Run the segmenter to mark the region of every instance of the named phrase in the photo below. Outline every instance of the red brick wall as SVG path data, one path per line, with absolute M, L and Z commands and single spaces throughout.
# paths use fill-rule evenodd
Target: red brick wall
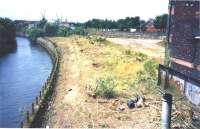
M 194 35 L 200 32 L 200 24 L 199 26 L 200 20 L 200 1 L 198 0 L 172 0 L 172 8 L 171 15 L 172 13 L 170 24 L 171 24 L 170 31 L 170 41 L 169 45 L 170 49 L 170 57 L 175 58 L 186 61 L 193 64 L 195 66 L 196 66 L 200 65 L 200 45 L 198 40 L 195 40 Z M 195 74 L 197 70 L 195 67 L 193 68 L 184 67 L 183 68 L 181 64 L 173 63 L 172 61 L 172 65 L 171 67 L 181 72 L 187 73 L 191 73 L 188 75 L 193 75 L 193 73 Z M 196 57 L 196 58 L 193 57 L 197 56 Z

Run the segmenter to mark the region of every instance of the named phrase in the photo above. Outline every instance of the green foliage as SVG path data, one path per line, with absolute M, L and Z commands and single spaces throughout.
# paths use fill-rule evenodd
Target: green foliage
M 106 41 L 106 39 L 102 37 L 95 37 L 94 41 L 96 42 L 100 42 L 101 43 Z
M 140 17 L 136 16 L 137 17 L 127 17 L 124 19 L 119 19 L 117 22 L 118 29 L 123 30 L 127 30 L 131 28 L 137 28 L 140 24 Z
M 116 97 L 117 94 L 115 90 L 113 89 L 117 86 L 116 85 L 113 79 L 114 78 L 107 78 L 105 79 L 100 79 L 96 81 L 96 87 L 95 94 L 102 97 L 109 99 Z
M 73 29 L 71 34 L 82 35 L 87 35 L 87 32 L 83 29 L 85 28 L 80 27 L 76 27 L 74 30 Z
M 43 29 L 44 29 L 45 26 L 48 22 L 46 18 L 44 16 L 39 22 L 37 25 L 38 28 Z
M 59 27 L 57 34 L 58 36 L 62 36 L 65 37 L 71 35 L 71 29 L 70 29 L 66 27 Z
M 166 30 L 167 24 L 168 14 L 162 14 L 164 15 L 157 16 L 154 21 L 154 25 L 156 28 L 161 30 L 164 31 Z
M 158 65 L 154 60 L 147 60 L 149 61 L 145 62 L 144 66 L 144 70 L 149 74 L 154 77 L 155 75 L 156 77 Z
M 117 21 L 108 20 L 94 19 L 90 20 L 83 25 L 87 28 L 105 29 L 115 29 L 126 30 L 132 28 L 137 28 L 140 24 L 140 17 L 136 16 L 138 17 L 127 17 L 124 19 L 120 19 Z
M 56 36 L 59 28 L 57 24 L 53 23 L 46 23 L 44 26 L 44 30 L 45 36 Z
M 44 31 L 41 29 L 37 27 L 32 27 L 28 29 L 27 32 L 29 36 L 29 38 L 33 41 L 34 41 L 38 38 L 37 37 L 43 36 L 44 35 Z
M 169 50 L 168 45 L 169 44 L 165 43 L 165 54 L 164 65 L 168 67 L 169 67 L 171 63 Z
M 141 70 L 137 72 L 136 77 L 132 85 L 133 88 L 137 87 L 139 90 L 141 87 L 145 87 L 145 88 L 148 93 L 154 92 L 155 90 L 157 79 L 157 72 L 158 64 L 153 60 L 149 60 L 145 62 L 144 66 L 144 70 Z
M 0 18 L 0 54 L 6 53 L 13 50 L 15 47 L 16 49 L 16 43 L 15 39 L 16 35 L 16 29 L 13 21 L 7 18 Z
M 132 56 L 133 54 L 131 50 L 129 49 L 127 50 L 125 50 L 125 54 L 129 56 Z
M 148 56 L 145 54 L 140 52 L 136 52 L 135 55 L 135 56 L 137 60 L 142 62 L 148 59 Z

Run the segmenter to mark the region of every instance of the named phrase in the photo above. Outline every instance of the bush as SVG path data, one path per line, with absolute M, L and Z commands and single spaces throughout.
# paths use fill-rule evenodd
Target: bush
M 59 28 L 57 24 L 47 23 L 46 23 L 44 27 L 45 36 L 56 36 L 58 31 L 58 27 Z
M 138 87 L 140 88 L 136 90 L 138 90 L 142 89 L 141 88 L 142 85 L 148 93 L 152 93 L 150 92 L 154 93 L 157 81 L 157 72 L 158 64 L 153 60 L 149 60 L 145 62 L 144 66 L 144 70 L 141 70 L 137 72 L 136 77 L 132 85 L 134 87 Z
M 149 74 L 154 77 L 155 75 L 156 77 L 158 65 L 154 60 L 147 60 L 149 61 L 145 62 L 144 66 L 144 70 Z
M 69 28 L 65 27 L 59 27 L 57 35 L 60 36 L 64 36 L 62 37 L 69 36 L 71 35 L 71 30 Z
M 133 54 L 131 50 L 129 49 L 127 50 L 125 50 L 125 54 L 129 56 L 132 56 Z
M 29 28 L 27 31 L 28 34 L 30 39 L 33 41 L 36 41 L 37 37 L 43 36 L 44 34 L 43 30 L 39 28 L 35 27 L 31 27 L 33 28 Z
M 95 93 L 98 97 L 99 96 L 109 99 L 116 97 L 117 94 L 115 90 L 113 89 L 117 86 L 116 85 L 112 78 L 108 78 L 106 79 L 100 79 L 96 81 L 96 88 Z
M 106 41 L 106 39 L 102 37 L 96 37 L 95 40 L 96 42 L 100 42 L 101 43 Z
M 135 55 L 135 56 L 137 60 L 142 62 L 146 60 L 147 60 L 148 56 L 145 54 L 140 52 L 136 52 Z
M 83 29 L 85 28 L 80 27 L 76 27 L 73 31 L 72 29 L 72 34 L 81 35 L 87 35 L 87 32 Z

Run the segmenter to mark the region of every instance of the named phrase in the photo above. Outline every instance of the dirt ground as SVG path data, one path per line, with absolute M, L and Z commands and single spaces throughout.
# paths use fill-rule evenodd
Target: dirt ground
M 165 50 L 164 47 L 161 46 L 157 43 L 162 42 L 162 40 L 148 39 L 135 39 L 127 38 L 129 39 L 125 38 L 108 38 L 108 40 L 114 43 L 128 46 L 135 51 L 142 52 L 150 56 L 162 59 L 164 58 L 164 54 Z
M 48 118 L 47 126 L 57 128 L 113 128 L 124 128 L 147 129 L 156 129 L 160 128 L 160 96 L 153 96 L 153 97 L 146 95 L 146 100 L 143 106 L 140 108 L 129 109 L 126 103 L 128 98 L 130 98 L 133 94 L 125 86 L 120 89 L 124 89 L 124 92 L 121 92 L 120 96 L 114 99 L 104 99 L 100 98 L 92 97 L 88 94 L 88 86 L 96 79 L 100 76 L 107 76 L 104 71 L 106 66 L 98 63 L 97 59 L 101 59 L 107 58 L 109 62 L 111 60 L 108 56 L 108 52 L 110 51 L 114 53 L 113 58 L 117 55 L 121 56 L 119 55 L 122 53 L 115 52 L 113 49 L 109 50 L 106 46 L 102 45 L 98 45 L 90 44 L 88 40 L 84 38 L 74 37 L 69 38 L 51 38 L 49 39 L 56 43 L 61 51 L 62 58 L 61 61 L 60 73 L 55 90 L 53 103 L 48 114 Z M 158 52 L 160 56 L 160 54 L 163 49 L 158 47 L 154 42 L 147 45 L 142 42 L 142 46 L 145 46 L 145 48 L 159 50 L 151 54 L 157 56 Z M 117 43 L 123 41 L 123 44 L 131 45 L 134 40 L 108 39 L 113 42 L 117 41 Z M 129 73 L 133 69 L 126 69 L 130 67 L 125 66 L 125 74 Z M 122 105 L 126 109 L 122 111 L 115 110 Z M 114 47 L 112 48 L 122 49 L 120 44 L 119 47 Z M 120 73 L 119 77 L 124 76 L 124 73 Z M 133 47 L 141 44 L 136 43 Z M 100 52 L 103 57 L 99 57 Z M 151 48 L 153 44 L 155 47 Z M 110 74 L 116 74 L 115 73 L 108 73 Z M 140 49 L 137 47 L 138 51 Z

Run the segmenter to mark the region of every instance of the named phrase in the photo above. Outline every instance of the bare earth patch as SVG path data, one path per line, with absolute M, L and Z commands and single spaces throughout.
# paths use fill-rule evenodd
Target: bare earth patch
M 128 46 L 135 51 L 142 52 L 150 56 L 163 59 L 164 57 L 164 51 L 165 53 L 164 47 L 160 46 L 158 43 L 162 41 L 162 40 L 145 39 L 134 39 L 126 38 L 128 39 L 124 38 L 108 38 L 108 40 L 114 43 Z
M 124 54 L 129 47 L 113 44 L 91 44 L 88 39 L 81 37 L 59 38 L 51 38 L 49 39 L 56 43 L 61 51 L 62 57 L 59 78 L 55 90 L 53 103 L 49 112 L 47 125 L 51 127 L 75 128 L 82 128 L 95 127 L 102 128 L 107 127 L 112 128 L 120 127 L 125 128 L 129 127 L 139 129 L 155 129 L 160 128 L 160 96 L 153 96 L 145 91 L 135 91 L 130 89 L 131 85 L 134 80 L 135 73 L 141 69 L 143 62 L 137 60 L 132 56 Z M 96 80 L 108 76 L 113 76 L 117 81 L 115 90 L 118 92 L 118 96 L 113 99 L 105 99 L 94 96 L 90 96 L 89 92 L 89 88 L 95 84 Z M 146 100 L 144 104 L 141 108 L 129 109 L 126 103 L 128 99 L 137 93 L 141 93 L 145 95 Z M 146 49 L 152 48 L 150 45 L 141 44 Z M 125 110 L 121 111 L 116 110 L 121 106 L 125 107 Z M 158 49 L 155 43 L 153 49 Z

